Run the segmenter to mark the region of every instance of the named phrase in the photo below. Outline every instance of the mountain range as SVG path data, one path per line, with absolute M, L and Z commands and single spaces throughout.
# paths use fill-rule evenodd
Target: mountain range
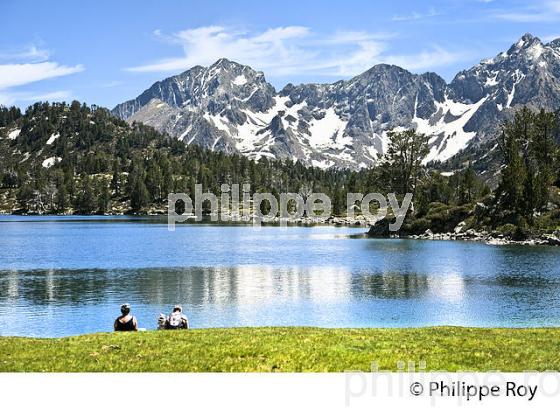
M 188 143 L 215 150 L 246 155 L 251 158 L 287 158 L 322 168 L 335 167 L 357 169 L 373 165 L 387 148 L 388 131 L 413 128 L 430 136 L 430 152 L 425 161 L 447 161 L 463 150 L 494 139 L 501 122 L 522 105 L 556 111 L 560 106 L 560 39 L 545 43 L 530 34 L 526 34 L 507 50 L 468 69 L 458 73 L 450 83 L 435 73 L 414 74 L 398 66 L 380 64 L 350 79 L 329 84 L 289 84 L 279 91 L 267 82 L 263 73 L 224 58 L 207 67 L 196 66 L 182 73 L 157 82 L 134 99 L 118 105 L 111 112 L 129 122 L 142 122 Z

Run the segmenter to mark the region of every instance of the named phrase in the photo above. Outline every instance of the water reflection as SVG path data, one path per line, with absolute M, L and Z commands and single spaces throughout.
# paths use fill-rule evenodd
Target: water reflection
M 120 303 L 126 300 L 132 303 L 147 327 L 155 326 L 154 316 L 176 303 L 182 303 L 194 317 L 197 327 L 277 324 L 337 326 L 400 326 L 430 324 L 481 324 L 508 320 L 513 326 L 531 324 L 531 320 L 550 320 L 550 316 L 534 314 L 545 304 L 557 313 L 560 284 L 557 277 L 539 277 L 526 281 L 516 275 L 475 278 L 453 273 L 431 275 L 415 273 L 353 271 L 339 267 L 280 268 L 260 265 L 245 265 L 233 267 L 220 267 L 84 270 L 0 271 L 0 334 L 17 334 L 21 329 L 10 320 L 11 313 L 39 321 L 32 327 L 42 335 L 74 334 L 90 328 L 94 331 L 107 330 Z
M 342 267 L 276 268 L 269 266 L 248 265 L 233 267 L 206 267 L 175 269 L 163 268 L 120 270 L 49 270 L 0 272 L 0 303 L 26 303 L 36 305 L 51 305 L 96 304 L 111 298 L 132 298 L 152 304 L 160 304 L 180 302 L 195 306 L 216 305 L 248 305 L 306 300 L 318 303 L 322 301 L 343 301 L 349 298 L 364 299 L 410 299 L 436 296 L 449 299 L 460 298 L 465 285 L 462 277 L 458 275 L 435 276 L 390 272 L 381 274 L 355 273 Z
M 163 268 L 119 270 L 62 270 L 0 271 L 0 301 L 8 303 L 22 300 L 35 304 L 81 304 L 96 303 L 114 295 L 139 295 L 149 303 L 161 303 L 178 300 L 200 306 L 211 304 L 249 304 L 262 303 L 272 299 L 286 301 L 305 298 L 315 301 L 355 298 L 407 299 L 437 296 L 448 299 L 461 299 L 467 285 L 477 285 L 538 289 L 559 289 L 560 279 L 554 276 L 535 276 L 503 275 L 474 281 L 466 279 L 456 273 L 430 275 L 398 272 L 376 273 L 353 272 L 341 267 L 282 268 L 248 265 L 233 267 L 206 267 L 177 269 Z
M 386 273 L 388 274 L 368 275 L 360 276 L 356 282 L 357 288 L 356 290 L 364 296 L 368 297 L 389 298 L 400 298 L 407 299 L 423 297 L 429 293 L 430 289 L 430 282 L 426 275 L 410 274 Z

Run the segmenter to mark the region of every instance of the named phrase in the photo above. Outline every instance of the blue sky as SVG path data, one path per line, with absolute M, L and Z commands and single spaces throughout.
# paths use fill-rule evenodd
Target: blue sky
M 380 62 L 396 64 L 415 72 L 435 71 L 449 81 L 460 70 L 471 66 L 506 49 L 527 31 L 547 41 L 560 36 L 560 0 L 518 1 L 514 0 L 378 1 L 325 1 L 285 0 L 281 2 L 249 1 L 123 1 L 53 1 L 3 0 L 0 30 L 0 104 L 13 104 L 24 107 L 38 100 L 58 101 L 75 99 L 112 108 L 116 104 L 136 96 L 155 81 L 183 71 L 196 64 L 208 65 L 223 56 L 264 71 L 267 78 L 278 90 L 289 82 L 332 82 L 358 74 Z

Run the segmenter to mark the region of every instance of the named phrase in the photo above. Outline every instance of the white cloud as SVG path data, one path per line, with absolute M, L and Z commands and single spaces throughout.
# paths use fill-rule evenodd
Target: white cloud
M 500 13 L 495 16 L 500 19 L 520 23 L 543 22 L 548 22 L 557 20 L 558 16 L 553 14 L 545 13 L 521 13 L 514 12 L 510 13 Z
M 208 26 L 181 31 L 170 36 L 163 35 L 159 29 L 154 32 L 157 37 L 172 43 L 181 45 L 185 56 L 160 60 L 154 63 L 136 67 L 129 68 L 128 71 L 149 72 L 181 71 L 196 65 L 208 65 L 225 56 L 229 56 L 252 65 L 268 68 L 281 65 L 280 70 L 300 62 L 309 59 L 307 51 L 300 47 L 295 40 L 301 39 L 309 36 L 309 31 L 306 27 L 292 26 L 269 29 L 262 33 L 252 34 L 245 32 L 228 29 L 218 26 Z M 274 64 L 272 60 L 284 60 L 279 64 Z
M 550 0 L 546 2 L 547 7 L 551 10 L 558 14 L 560 14 L 560 1 L 558 0 Z
M 0 52 L 0 60 L 5 61 L 19 61 L 23 60 L 24 61 L 31 62 L 44 61 L 48 59 L 50 54 L 48 50 L 41 49 L 34 45 L 30 45 L 23 49 L 24 50 L 20 50 L 9 52 Z
M 434 9 L 435 8 L 430 8 L 427 12 L 421 13 L 423 12 L 417 12 L 413 11 L 411 14 L 407 15 L 396 15 L 391 19 L 394 21 L 409 21 L 418 20 L 439 16 L 443 14 L 439 12 Z
M 83 66 L 79 65 L 73 66 L 66 66 L 53 62 L 48 62 L 34 63 L 12 64 L 6 64 L 0 65 L 0 89 L 4 89 L 23 85 L 51 78 L 63 76 L 83 71 Z
M 61 101 L 68 100 L 72 98 L 72 91 L 68 90 L 63 90 L 50 92 L 42 94 L 35 94 L 27 92 L 10 91 L 6 92 L 0 89 L 0 105 L 4 105 L 7 106 L 12 105 L 19 101 L 20 102 L 27 102 L 25 103 L 40 101 Z
M 386 62 L 399 62 L 404 68 L 415 69 L 426 69 L 450 64 L 464 58 L 464 54 L 447 51 L 439 46 L 410 55 L 391 54 L 389 41 L 394 35 L 387 33 L 373 33 L 362 31 L 339 31 L 327 34 L 319 34 L 312 32 L 308 27 L 292 26 L 271 28 L 262 32 L 250 32 L 222 26 L 206 26 L 182 31 L 168 35 L 157 29 L 153 34 L 159 39 L 182 48 L 182 55 L 162 59 L 125 69 L 132 72 L 148 72 L 177 73 L 198 65 L 207 66 L 224 57 L 246 64 L 263 71 L 270 77 L 294 75 L 352 76 L 360 73 L 379 63 Z
M 425 50 L 413 55 L 390 56 L 387 61 L 389 63 L 403 67 L 404 67 L 410 70 L 420 70 L 432 68 L 435 60 L 439 66 L 444 66 L 449 65 L 459 61 L 467 59 L 469 57 L 467 53 L 463 52 L 451 52 L 439 47 L 435 47 L 431 50 Z
M 1 90 L 0 91 L 0 105 L 6 106 L 13 105 L 17 100 L 17 99 L 14 95 L 10 93 L 6 93 Z
M 23 95 L 18 99 L 25 101 L 55 101 L 66 100 L 72 97 L 72 93 L 70 90 L 62 90 L 58 91 L 50 92 L 44 94 L 32 95 Z
M 379 41 L 385 41 L 395 37 L 395 34 L 382 32 L 378 33 L 371 33 L 364 31 L 338 31 L 333 34 L 325 37 L 320 40 L 320 43 L 324 45 L 333 45 L 348 44 L 374 40 Z
M 547 0 L 543 1 L 539 1 L 531 2 L 530 5 L 523 9 L 511 11 L 510 10 L 504 11 L 497 11 L 494 16 L 499 19 L 519 23 L 542 22 L 549 22 L 560 21 L 560 0 Z
M 552 35 L 547 35 L 543 37 L 541 37 L 543 41 L 548 42 L 555 40 L 560 38 L 560 34 L 554 34 Z
M 5 62 L 0 64 L 0 104 L 6 105 L 13 104 L 18 101 L 59 100 L 68 98 L 72 92 L 65 90 L 48 92 L 40 95 L 36 95 L 28 91 L 24 92 L 18 91 L 18 87 L 53 78 L 60 77 L 76 73 L 84 70 L 83 66 L 79 64 L 70 66 L 57 63 L 58 62 L 48 61 L 50 53 L 33 45 L 18 51 L 0 53 L 0 61 Z

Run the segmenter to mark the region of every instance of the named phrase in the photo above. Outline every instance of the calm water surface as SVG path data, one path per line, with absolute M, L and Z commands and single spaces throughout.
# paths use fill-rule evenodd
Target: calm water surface
M 215 327 L 297 325 L 331 327 L 396 327 L 438 325 L 502 326 L 560 326 L 560 249 L 551 247 L 499 246 L 462 242 L 364 239 L 353 239 L 348 236 L 361 231 L 355 228 L 315 227 L 263 227 L 259 231 L 247 226 L 181 225 L 171 233 L 162 219 L 118 217 L 24 217 L 1 216 L 0 221 L 0 335 L 18 335 L 50 337 L 111 330 L 121 302 L 130 302 L 142 328 L 155 328 L 157 316 L 178 302 L 183 305 L 193 327 Z

